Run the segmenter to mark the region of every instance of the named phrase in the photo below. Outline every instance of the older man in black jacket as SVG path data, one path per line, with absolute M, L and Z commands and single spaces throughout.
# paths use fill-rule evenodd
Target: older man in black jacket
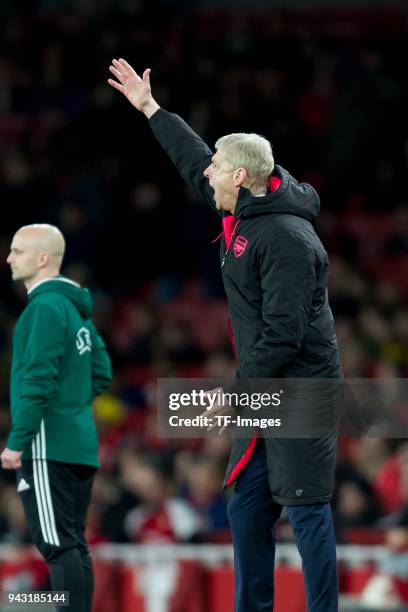
M 237 375 L 240 379 L 293 378 L 307 379 L 340 378 L 341 374 L 334 323 L 327 297 L 328 262 L 326 253 L 312 225 L 319 211 L 319 199 L 312 186 L 299 183 L 280 166 L 275 166 L 270 143 L 256 134 L 231 134 L 218 139 L 214 153 L 181 118 L 160 108 L 151 94 L 149 68 L 140 77 L 124 59 L 114 60 L 110 69 L 117 80 L 109 79 L 110 85 L 124 94 L 133 105 L 147 116 L 154 134 L 180 173 L 222 217 L 221 267 L 225 289 L 228 298 L 233 336 L 239 365 Z M 274 525 L 286 505 L 303 563 L 309 612 L 335 612 L 337 608 L 337 571 L 334 532 L 329 502 L 332 494 L 336 447 L 336 436 L 301 438 L 234 439 L 225 484 L 237 483 L 229 503 L 229 514 L 235 554 L 235 612 L 264 612 L 272 610 L 274 597 L 273 576 L 275 546 Z

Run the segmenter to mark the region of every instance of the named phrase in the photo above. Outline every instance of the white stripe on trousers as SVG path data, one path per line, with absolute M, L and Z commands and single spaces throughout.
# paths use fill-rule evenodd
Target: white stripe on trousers
M 34 486 L 38 512 L 43 539 L 47 543 L 56 546 L 60 546 L 60 543 L 56 528 L 54 513 L 49 482 L 48 469 L 46 458 L 46 452 L 45 429 L 44 420 L 42 420 L 40 430 L 36 437 L 32 442 L 33 475 L 34 479 Z

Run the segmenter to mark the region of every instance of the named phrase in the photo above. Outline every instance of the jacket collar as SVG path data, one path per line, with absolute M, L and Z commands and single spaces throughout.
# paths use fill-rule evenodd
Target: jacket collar
M 277 189 L 273 189 L 273 183 L 264 197 L 254 197 L 248 189 L 242 188 L 240 189 L 234 215 L 238 219 L 244 219 L 273 214 L 293 215 L 305 219 L 311 223 L 314 223 L 319 213 L 320 205 L 320 200 L 318 195 L 313 187 L 306 183 L 300 183 L 285 170 L 281 166 L 276 166 L 273 177 L 279 178 L 282 182 Z

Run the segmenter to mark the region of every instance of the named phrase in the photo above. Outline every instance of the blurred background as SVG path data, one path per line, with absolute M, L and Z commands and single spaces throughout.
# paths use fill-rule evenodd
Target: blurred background
M 107 342 L 115 369 L 112 389 L 95 402 L 102 466 L 95 483 L 87 533 L 94 549 L 97 578 L 95 612 L 213 612 L 232 610 L 232 558 L 225 497 L 220 491 L 229 448 L 226 440 L 165 440 L 157 437 L 155 422 L 155 380 L 159 377 L 233 377 L 235 366 L 227 332 L 227 311 L 218 264 L 219 220 L 181 180 L 152 136 L 147 121 L 106 83 L 112 57 L 124 57 L 139 71 L 151 66 L 153 93 L 162 106 L 183 116 L 211 147 L 219 136 L 234 131 L 256 131 L 271 140 L 276 160 L 300 180 L 310 182 L 321 194 L 321 211 L 317 230 L 331 257 L 330 300 L 335 317 L 345 375 L 354 378 L 406 378 L 408 371 L 408 196 L 406 185 L 408 166 L 408 7 L 403 1 L 303 2 L 120 0 L 0 0 L 0 8 L 0 338 L 0 433 L 4 443 L 9 424 L 8 385 L 12 329 L 25 303 L 25 291 L 11 283 L 6 259 L 12 235 L 22 225 L 37 222 L 56 223 L 68 241 L 63 273 L 91 289 L 94 298 L 95 322 Z M 340 439 L 333 506 L 339 549 L 342 609 L 408 610 L 408 441 L 353 437 Z M 0 584 L 2 589 L 45 588 L 48 573 L 32 549 L 12 473 L 0 472 Z M 305 612 L 300 562 L 290 527 L 283 516 L 278 529 L 277 612 Z

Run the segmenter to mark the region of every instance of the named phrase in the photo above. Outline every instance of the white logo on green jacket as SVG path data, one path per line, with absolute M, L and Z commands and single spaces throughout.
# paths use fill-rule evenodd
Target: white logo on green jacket
M 87 351 L 91 352 L 92 348 L 92 344 L 91 337 L 89 330 L 85 327 L 81 327 L 77 333 L 76 346 L 78 350 L 80 355 L 83 355 Z

